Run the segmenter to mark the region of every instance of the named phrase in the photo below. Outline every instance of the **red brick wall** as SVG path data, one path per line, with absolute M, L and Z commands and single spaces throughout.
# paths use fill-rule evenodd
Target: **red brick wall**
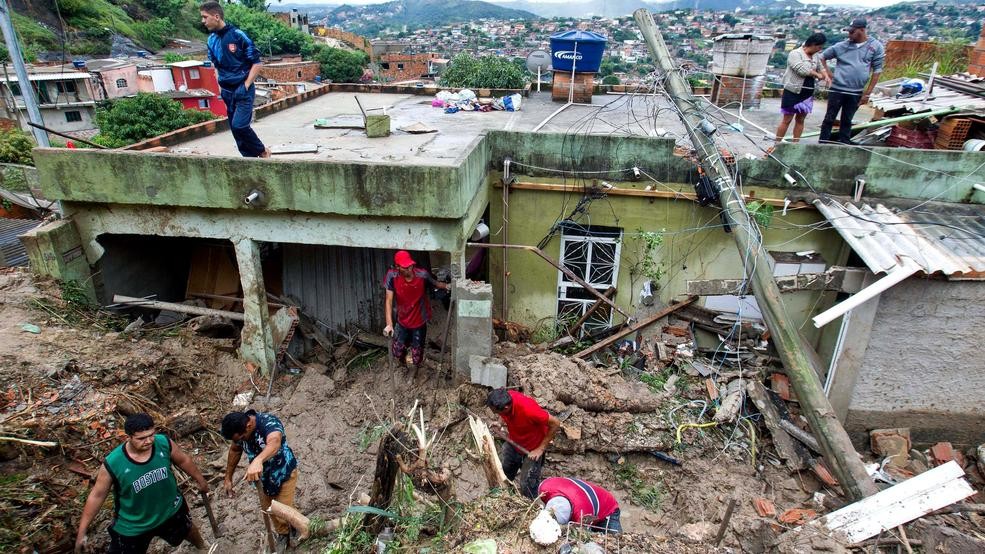
M 377 77 L 385 81 L 398 81 L 418 79 L 423 75 L 428 74 L 428 61 L 437 55 L 432 53 L 422 54 L 412 54 L 386 53 L 381 55 L 378 61 L 380 68 Z
M 985 27 L 983 27 L 978 41 L 970 55 L 968 72 L 985 78 Z
M 594 86 L 595 73 L 575 73 L 574 78 L 573 101 L 577 103 L 591 103 Z M 552 100 L 558 102 L 567 102 L 571 91 L 572 76 L 570 72 L 562 71 L 555 71 L 554 74 L 552 88 Z
M 938 43 L 926 41 L 902 40 L 890 40 L 886 45 L 884 70 L 890 70 L 905 66 L 913 62 L 932 63 L 937 54 L 939 47 Z M 968 55 L 972 56 L 972 47 L 968 46 L 967 51 Z
M 339 29 L 320 27 L 316 29 L 318 36 L 322 36 L 342 41 L 347 43 L 371 56 L 372 54 L 372 48 L 369 40 L 362 36 Z
M 761 101 L 763 87 L 765 83 L 765 77 L 748 78 L 729 76 L 720 76 L 716 75 L 711 94 L 711 102 L 718 106 L 741 103 L 744 107 L 759 107 Z
M 288 82 L 313 81 L 316 76 L 320 74 L 320 66 L 318 62 L 314 61 L 303 61 L 305 62 L 265 64 L 261 66 L 260 76 L 268 80 L 280 82 Z

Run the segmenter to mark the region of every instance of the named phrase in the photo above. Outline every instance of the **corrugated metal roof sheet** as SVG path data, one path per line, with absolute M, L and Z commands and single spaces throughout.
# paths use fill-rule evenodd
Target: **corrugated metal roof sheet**
M 42 224 L 42 220 L 27 220 L 0 218 L 0 267 L 10 267 L 27 265 L 28 259 L 25 249 L 18 236 L 27 232 Z
M 894 97 L 874 97 L 869 103 L 874 107 L 888 112 L 899 109 L 904 109 L 909 112 L 918 113 L 924 111 L 953 108 L 972 111 L 985 110 L 985 99 L 961 92 L 935 87 L 932 99 L 924 99 L 925 95 L 921 94 L 915 97 L 898 99 Z
M 350 330 L 352 324 L 366 330 L 378 332 L 385 326 L 383 279 L 392 259 L 393 252 L 389 250 L 332 246 L 285 244 L 283 248 L 283 281 L 284 293 L 298 300 L 303 310 L 316 318 L 324 330 L 336 332 Z
M 30 81 L 72 80 L 87 79 L 93 78 L 90 73 L 72 72 L 56 72 L 54 73 L 29 73 L 28 77 Z M 12 74 L 8 77 L 0 77 L 0 82 L 18 82 L 18 78 Z
M 926 275 L 939 274 L 955 280 L 985 280 L 985 212 L 976 215 L 930 214 L 923 212 L 894 211 L 881 204 L 872 207 L 866 204 L 858 205 L 819 198 L 814 202 L 818 209 L 874 273 L 887 273 L 901 264 L 901 258 L 906 257 L 918 264 Z

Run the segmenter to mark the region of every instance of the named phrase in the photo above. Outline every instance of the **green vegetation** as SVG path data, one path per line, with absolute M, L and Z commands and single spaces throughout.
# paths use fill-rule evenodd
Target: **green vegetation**
M 263 55 L 275 55 L 288 53 L 312 55 L 317 49 L 312 37 L 292 28 L 265 11 L 259 11 L 237 4 L 226 4 L 224 8 L 227 22 L 237 26 L 249 36 Z
M 333 82 L 350 83 L 358 82 L 364 73 L 364 69 L 369 60 L 364 52 L 352 52 L 341 49 L 324 46 L 317 49 L 313 59 L 319 62 L 321 76 Z
M 5 163 L 12 163 L 28 165 L 34 165 L 31 151 L 36 145 L 32 137 L 20 129 L 11 129 L 9 130 L 0 130 L 0 162 Z
M 391 426 L 388 422 L 383 422 L 373 426 L 368 425 L 359 432 L 355 438 L 355 442 L 359 451 L 364 452 L 371 446 L 379 441 L 386 433 Z
M 216 118 L 209 112 L 183 109 L 180 103 L 158 94 L 141 93 L 134 97 L 115 100 L 97 109 L 96 120 L 101 132 L 93 138 L 93 142 L 112 147 L 119 147 L 134 143 L 184 127 Z
M 937 75 L 949 75 L 966 71 L 968 66 L 968 40 L 960 36 L 961 30 L 945 33 L 945 39 L 936 42 L 936 48 L 925 50 L 922 55 L 914 56 L 903 65 L 886 69 L 879 80 L 885 81 L 903 77 L 918 77 L 920 73 L 928 73 L 931 69 L 935 60 L 938 64 Z
M 749 203 L 747 206 L 749 212 L 760 226 L 764 228 L 768 228 L 772 219 L 774 211 L 772 205 L 757 200 Z
M 616 470 L 616 477 L 622 486 L 628 489 L 630 493 L 630 498 L 633 503 L 653 511 L 659 510 L 661 504 L 663 493 L 662 489 L 659 484 L 650 484 L 635 465 L 626 462 Z
M 175 63 L 185 61 L 192 59 L 191 57 L 175 53 L 168 52 L 164 56 L 164 62 L 167 64 Z
M 607 75 L 602 80 L 602 85 L 619 85 L 620 83 L 619 78 L 613 75 Z
M 631 276 L 641 276 L 652 282 L 651 286 L 656 290 L 664 274 L 662 264 L 657 261 L 657 254 L 663 242 L 662 232 L 650 232 L 639 229 L 634 236 L 637 242 L 637 261 L 630 269 Z
M 509 60 L 505 58 L 494 56 L 485 56 L 477 58 L 467 53 L 459 53 L 451 62 L 450 66 L 441 77 L 440 84 L 443 86 L 461 88 L 485 88 L 516 89 L 523 88 L 526 83 L 525 73 Z

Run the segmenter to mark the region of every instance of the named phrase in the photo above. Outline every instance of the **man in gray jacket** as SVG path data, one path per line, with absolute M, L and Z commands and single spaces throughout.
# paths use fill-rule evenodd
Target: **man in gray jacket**
M 822 58 L 826 61 L 832 59 L 836 60 L 833 82 L 828 94 L 827 110 L 822 123 L 819 142 L 831 142 L 833 124 L 840 111 L 840 122 L 838 142 L 852 145 L 851 136 L 852 119 L 860 104 L 867 103 L 870 94 L 876 83 L 883 68 L 885 53 L 883 45 L 875 39 L 867 36 L 867 21 L 861 18 L 857 18 L 852 21 L 848 31 L 848 39 L 829 47 L 822 52 Z

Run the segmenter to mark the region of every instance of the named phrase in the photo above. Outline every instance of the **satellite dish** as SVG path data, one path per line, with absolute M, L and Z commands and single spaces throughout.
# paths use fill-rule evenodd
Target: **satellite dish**
M 537 50 L 530 53 L 526 59 L 526 68 L 532 73 L 536 73 L 545 71 L 550 67 L 551 61 L 551 56 L 545 51 L 541 50 Z

